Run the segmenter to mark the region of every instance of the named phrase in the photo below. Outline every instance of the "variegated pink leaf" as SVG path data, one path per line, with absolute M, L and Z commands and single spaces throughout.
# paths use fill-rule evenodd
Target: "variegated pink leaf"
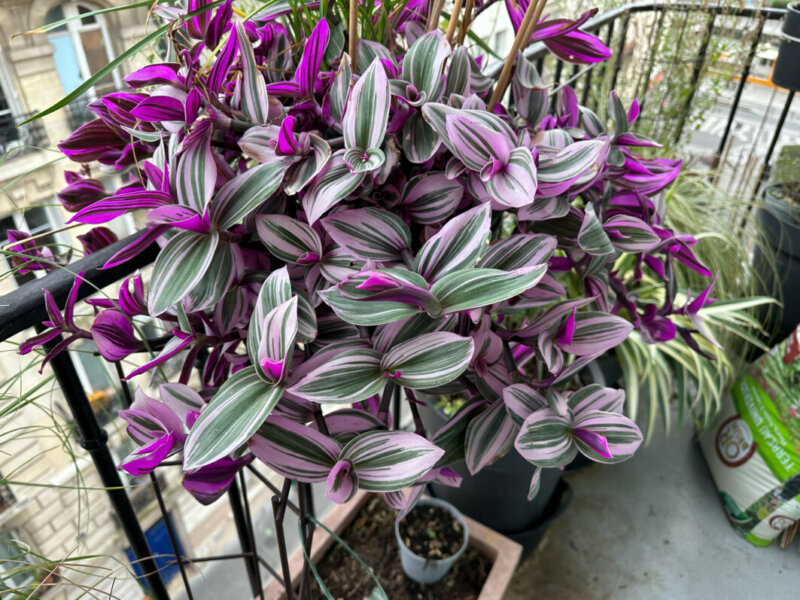
M 191 428 L 184 450 L 184 471 L 192 471 L 227 456 L 244 444 L 257 431 L 281 397 L 284 390 L 283 386 L 266 384 L 257 374 L 255 368 L 248 367 L 233 374 L 217 392 Z
M 258 296 L 249 325 L 247 339 L 247 351 L 252 364 L 258 364 L 258 357 L 263 335 L 263 325 L 268 314 L 278 306 L 288 301 L 291 297 L 291 285 L 286 267 L 273 271 L 263 283 Z
M 442 222 L 452 214 L 460 203 L 463 197 L 464 189 L 460 182 L 450 180 L 441 172 L 437 173 L 429 172 L 412 178 L 407 183 L 403 193 L 402 202 L 409 216 L 421 224 L 437 224 Z
M 235 31 L 238 42 L 242 67 L 241 92 L 241 111 L 256 124 L 265 124 L 268 120 L 268 100 L 266 82 L 257 67 L 252 45 L 242 24 L 238 21 L 235 26 Z
M 384 374 L 404 387 L 414 389 L 423 389 L 436 387 L 454 380 L 466 370 L 470 363 L 474 349 L 473 339 L 448 332 L 434 332 L 421 335 L 393 347 L 382 358 L 380 366 Z
M 628 418 L 618 413 L 599 411 L 586 411 L 573 419 L 571 435 L 575 444 L 582 454 L 595 461 L 607 464 L 622 462 L 630 458 L 640 446 L 643 440 L 642 435 L 635 423 Z
M 399 490 L 413 484 L 433 467 L 445 452 L 423 437 L 414 433 L 399 431 L 370 431 L 359 435 L 346 445 L 340 455 L 340 460 L 345 460 L 352 464 L 361 488 L 370 491 L 382 492 Z
M 318 403 L 345 402 L 351 403 L 366 399 L 380 392 L 385 385 L 387 380 L 380 368 L 380 355 L 371 349 L 355 349 L 340 353 L 336 357 L 308 373 L 288 390 L 295 396 Z
M 513 444 L 518 427 L 510 417 L 502 399 L 497 399 L 489 407 L 470 422 L 466 434 L 466 449 L 465 460 L 470 473 L 474 475 L 482 469 L 507 453 Z
M 213 128 L 211 119 L 205 118 L 196 122 L 192 129 L 183 142 L 183 149 L 177 164 L 177 171 L 175 175 L 175 193 L 179 203 L 194 209 L 200 214 L 204 212 L 214 192 L 214 188 L 217 176 L 217 169 L 211 146 L 211 138 L 213 134 Z
M 326 481 L 332 468 L 336 464 L 341 448 L 335 440 L 310 427 L 303 425 L 284 417 L 272 416 L 249 441 L 249 447 L 255 456 L 278 474 L 301 482 L 314 483 Z
M 407 226 L 400 218 L 386 210 L 375 207 L 369 207 L 344 211 L 325 218 L 322 223 L 326 231 L 335 242 L 357 257 L 379 261 L 394 261 L 400 259 L 403 252 L 411 246 L 411 235 Z
M 490 228 L 490 220 L 491 210 L 489 205 L 483 204 L 467 211 L 449 220 L 440 231 L 426 242 L 417 254 L 414 263 L 414 269 L 428 281 L 433 282 L 448 273 L 473 267 L 485 250 Z
M 525 419 L 515 440 L 514 444 L 517 451 L 527 460 L 538 467 L 558 467 L 565 466 L 573 460 L 578 450 L 569 433 L 570 424 L 567 418 L 559 415 L 549 408 L 544 408 L 534 412 Z
M 322 244 L 316 232 L 308 225 L 300 221 L 284 215 L 276 214 L 258 216 L 256 223 L 259 236 L 272 255 L 285 262 L 304 264 L 313 263 L 320 260 L 323 253 Z

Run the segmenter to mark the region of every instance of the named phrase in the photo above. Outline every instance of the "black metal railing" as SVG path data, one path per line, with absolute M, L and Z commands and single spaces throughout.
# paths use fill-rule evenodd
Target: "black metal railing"
M 655 64 L 666 20 L 676 18 L 684 24 L 679 37 L 697 37 L 700 42 L 698 53 L 687 61 L 673 60 L 673 68 L 663 75 L 668 81 L 678 76 L 678 64 L 688 68 L 692 80 L 687 94 L 683 97 L 670 134 L 673 141 L 680 140 L 696 99 L 717 22 L 724 15 L 748 20 L 755 23 L 755 32 L 749 43 L 725 129 L 715 155 L 718 162 L 726 145 L 766 21 L 780 19 L 784 10 L 728 7 L 712 5 L 653 3 L 635 3 L 618 8 L 590 20 L 583 29 L 601 36 L 614 51 L 612 61 L 597 65 L 577 66 L 565 63 L 548 54 L 542 44 L 533 45 L 526 52 L 538 64 L 540 71 L 552 73 L 556 90 L 563 85 L 575 85 L 584 104 L 595 109 L 606 104 L 602 93 L 622 82 L 645 104 L 653 104 L 649 68 Z M 244 560 L 253 597 L 263 597 L 262 567 L 285 587 L 289 599 L 294 597 L 283 527 L 287 509 L 299 517 L 304 543 L 310 547 L 314 528 L 307 516 L 315 512 L 309 484 L 297 484 L 297 503 L 290 501 L 291 484 L 288 480 L 279 488 L 250 465 L 249 472 L 270 489 L 280 565 L 273 567 L 258 551 L 244 474 L 231 486 L 228 496 L 242 552 L 206 557 L 187 557 L 181 551 L 157 477 L 151 476 L 150 481 L 164 521 L 189 600 L 194 598 L 184 565 L 209 561 Z M 98 422 L 79 379 L 70 354 L 61 352 L 50 364 L 68 405 L 83 447 L 88 451 L 99 473 L 114 511 L 143 574 L 149 592 L 155 600 L 168 600 L 168 594 L 129 496 L 121 481 L 107 443 L 108 436 Z M 58 270 L 23 286 L 0 299 L 0 342 L 39 324 L 47 318 L 41 289 L 51 290 L 60 306 L 64 304 L 77 271 L 84 271 L 84 280 L 90 283 L 81 287 L 82 297 L 113 283 L 151 262 L 158 252 L 155 245 L 135 259 L 113 269 L 99 270 L 107 259 L 130 242 L 129 238 L 74 263 L 66 270 Z M 649 47 L 638 49 L 645 71 L 623 82 L 623 74 L 627 74 L 629 28 L 638 14 L 649 18 L 652 25 L 646 36 Z M 793 97 L 791 93 L 787 99 L 764 161 L 765 173 Z M 690 14 L 700 15 L 699 37 L 687 29 Z M 130 393 L 118 367 L 123 394 L 130 403 Z M 301 589 L 309 590 L 309 573 L 305 569 Z M 165 463 L 163 469 L 180 463 Z
M 10 112 L 0 116 L 0 156 L 9 153 L 10 157 L 17 156 L 46 147 L 49 143 L 44 124 L 39 120 L 20 125 L 24 121 L 34 115 L 36 111 L 14 117 Z
M 88 107 L 89 99 L 84 96 L 70 103 L 66 107 L 67 120 L 70 130 L 74 130 L 97 117 L 97 115 Z

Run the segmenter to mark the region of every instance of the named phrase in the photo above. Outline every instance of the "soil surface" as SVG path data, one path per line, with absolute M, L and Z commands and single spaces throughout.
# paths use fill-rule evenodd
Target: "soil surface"
M 417 505 L 401 522 L 399 527 L 401 538 L 407 547 L 415 554 L 424 558 L 435 560 L 450 557 L 457 553 L 464 541 L 464 533 L 460 523 L 444 507 L 429 505 Z
M 492 566 L 491 560 L 470 547 L 460 556 L 444 579 L 434 585 L 421 585 L 406 577 L 402 569 L 394 527 L 397 512 L 389 507 L 379 498 L 372 498 L 340 537 L 372 568 L 390 600 L 476 600 Z M 332 549 L 317 567 L 323 581 L 334 598 L 345 600 L 361 600 L 367 598 L 375 587 L 374 581 L 359 562 L 337 544 Z M 324 597 L 313 582 L 313 597 L 318 600 Z M 450 513 L 445 513 L 450 521 Z

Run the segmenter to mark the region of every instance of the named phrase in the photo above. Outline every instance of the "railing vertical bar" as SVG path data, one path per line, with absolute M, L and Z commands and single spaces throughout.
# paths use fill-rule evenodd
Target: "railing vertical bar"
M 276 539 L 280 555 L 280 560 L 287 600 L 292 600 L 295 596 L 291 576 L 291 572 L 289 566 L 285 535 L 283 526 L 286 504 L 287 503 L 291 484 L 291 480 L 285 479 L 281 494 L 273 495 L 272 500 Z
M 309 530 L 309 522 L 307 515 L 309 510 L 308 505 L 308 488 L 311 488 L 309 483 L 298 482 L 297 486 L 298 494 L 298 503 L 300 510 L 300 525 L 301 541 L 305 546 L 305 550 L 309 557 L 311 556 L 311 536 Z M 303 562 L 303 567 L 299 589 L 299 599 L 304 600 L 311 597 L 310 565 L 307 560 Z
M 623 18 L 622 29 L 618 42 L 615 60 L 610 86 L 611 91 L 615 89 L 619 73 L 621 69 L 624 50 L 627 39 L 627 34 L 631 17 L 631 11 L 626 11 Z
M 645 102 L 651 77 L 652 69 L 654 63 L 656 51 L 661 38 L 661 32 L 663 28 L 663 22 L 667 11 L 663 9 L 659 11 L 658 18 L 653 29 L 652 36 L 650 43 L 650 50 L 642 71 L 640 80 L 642 84 L 637 88 L 640 90 L 637 95 L 640 107 L 640 112 L 643 112 Z
M 557 88 L 560 84 L 563 67 L 564 64 L 562 60 L 557 60 L 555 72 L 554 77 L 554 84 Z
M 690 11 L 686 9 L 683 22 L 673 54 L 669 72 L 664 87 L 664 93 L 661 99 L 661 107 L 665 106 L 670 93 L 672 80 L 675 74 L 676 66 L 680 61 L 678 60 L 679 54 L 679 49 L 682 48 L 683 40 L 688 22 Z M 661 122 L 661 117 L 664 111 L 663 110 L 658 112 L 654 121 L 653 129 L 650 133 L 654 136 L 658 137 L 655 132 L 657 127 Z
M 146 538 L 117 470 L 107 445 L 108 434 L 98 423 L 76 371 L 72 358 L 68 352 L 61 352 L 49 362 L 63 393 L 81 437 L 80 444 L 91 456 L 113 508 L 118 517 L 127 539 L 141 569 L 149 591 L 156 600 L 169 600 L 169 595 L 154 560 Z M 59 336 L 44 345 L 48 351 L 63 339 Z
M 715 12 L 707 17 L 706 25 L 699 52 L 693 67 L 691 79 L 692 84 L 690 88 L 688 96 L 681 111 L 678 125 L 673 137 L 673 141 L 676 145 L 680 140 L 686 122 L 691 112 L 691 106 L 695 95 L 700 84 L 700 76 L 705 60 L 712 36 L 717 13 Z
M 250 558 L 255 555 L 255 550 L 252 546 L 250 537 L 248 533 L 247 521 L 244 510 L 242 506 L 242 500 L 240 490 L 235 478 L 228 490 L 228 496 L 238 536 L 243 553 L 247 555 L 244 559 L 246 569 L 252 593 L 254 598 L 261 593 L 259 582 L 260 574 L 253 567 L 253 560 Z
M 768 149 L 763 161 L 761 175 L 759 180 L 759 184 L 762 182 L 765 176 L 769 171 L 771 159 L 778 141 L 781 132 L 789 112 L 796 91 L 791 90 L 788 94 L 778 121 Z
M 584 81 L 584 86 L 582 95 L 581 104 L 588 107 L 589 93 L 591 88 L 592 76 L 594 69 L 589 69 L 586 74 Z
M 177 540 L 177 536 L 172 523 L 169 512 L 166 506 L 156 474 L 152 471 L 149 476 L 165 526 L 167 533 L 186 592 L 188 600 L 194 600 L 193 594 L 191 588 L 185 568 L 184 561 Z M 130 408 L 134 400 L 130 390 L 130 387 L 125 379 L 125 375 L 121 362 L 117 361 L 114 364 L 115 369 L 126 408 Z
M 261 575 L 258 562 L 258 549 L 255 537 L 254 528 L 249 501 L 244 470 L 239 470 L 239 476 L 240 484 L 247 529 L 252 549 L 252 567 L 255 574 L 258 588 L 258 594 L 261 600 L 264 600 L 264 587 L 262 583 Z
M 177 540 L 177 536 L 175 531 L 168 511 L 155 473 L 151 472 L 150 478 L 165 525 L 170 543 L 175 557 L 187 596 L 188 600 L 194 600 L 194 598 L 186 571 L 184 563 Z
M 750 47 L 744 67 L 741 73 L 741 78 L 737 87 L 733 102 L 729 112 L 725 128 L 712 164 L 712 169 L 718 168 L 719 164 L 720 158 L 725 148 L 733 124 L 740 100 L 747 82 L 751 68 L 752 63 L 755 58 L 765 23 L 766 23 L 766 15 L 761 15 L 754 38 Z

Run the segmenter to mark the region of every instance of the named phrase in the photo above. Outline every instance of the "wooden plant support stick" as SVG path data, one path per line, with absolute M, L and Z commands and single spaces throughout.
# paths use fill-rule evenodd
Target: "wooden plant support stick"
M 355 73 L 356 69 L 357 49 L 358 37 L 357 29 L 358 25 L 358 12 L 359 0 L 350 0 L 349 17 L 349 26 L 348 30 L 349 42 L 349 51 L 352 71 Z
M 447 41 L 452 44 L 452 40 L 455 33 L 456 27 L 461 9 L 462 5 L 462 0 L 454 0 L 453 8 L 449 24 L 447 29 L 446 36 Z
M 458 45 L 463 45 L 470 26 L 471 26 L 472 12 L 474 8 L 475 0 L 467 0 L 467 2 L 459 30 L 457 42 Z
M 86 225 L 83 223 L 72 223 L 57 229 L 44 232 L 14 242 L 10 242 L 3 246 L 3 250 L 7 250 L 13 246 L 24 244 L 26 242 L 32 241 L 65 231 Z
M 493 94 L 487 109 L 490 113 L 504 95 L 510 79 L 517 54 L 522 46 L 523 42 L 529 40 L 528 29 L 532 31 L 531 22 L 537 22 L 543 10 L 547 0 L 538 0 L 538 2 L 532 0 L 526 10 L 521 24 L 510 51 L 506 59 Z
M 438 27 L 438 25 L 442 11 L 444 7 L 445 0 L 434 0 L 433 8 L 429 14 L 428 19 L 426 26 L 426 32 L 431 31 Z

